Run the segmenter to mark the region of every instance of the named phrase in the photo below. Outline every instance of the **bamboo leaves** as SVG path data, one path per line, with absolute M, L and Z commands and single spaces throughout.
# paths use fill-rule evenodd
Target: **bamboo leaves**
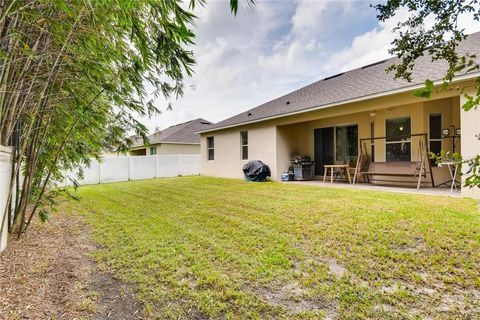
M 89 162 L 90 157 L 99 157 L 104 149 L 124 150 L 132 140 L 125 137 L 132 132 L 146 138 L 147 130 L 132 114 L 148 115 L 158 111 L 151 99 L 162 95 L 168 100 L 182 94 L 184 77 L 192 74 L 195 61 L 193 52 L 187 47 L 194 43 L 195 35 L 189 27 L 196 17 L 191 10 L 197 5 L 205 5 L 204 0 L 191 0 L 189 10 L 181 1 L 167 0 L 12 0 L 0 2 L 0 145 L 15 145 L 14 173 L 24 172 L 16 202 L 10 193 L 10 203 L 18 203 L 9 230 L 19 237 L 37 213 L 46 220 L 54 196 L 62 189 L 54 189 L 55 182 L 63 179 L 62 170 L 76 168 L 80 164 Z M 231 0 L 232 12 L 237 13 L 238 1 Z M 16 174 L 10 183 L 13 191 Z M 150 93 L 146 88 L 155 88 Z

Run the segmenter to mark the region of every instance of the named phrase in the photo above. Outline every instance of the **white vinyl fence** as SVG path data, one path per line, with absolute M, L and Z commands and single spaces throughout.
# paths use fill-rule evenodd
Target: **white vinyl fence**
M 8 225 L 7 210 L 6 211 L 7 200 L 11 177 L 11 148 L 2 146 L 0 146 L 0 252 L 4 250 L 7 244 Z
M 66 174 L 67 178 L 66 185 L 72 185 L 71 179 L 75 179 L 81 185 L 126 181 L 131 180 L 150 179 L 164 177 L 170 177 L 192 175 L 198 175 L 200 172 L 200 155 L 187 155 L 180 154 L 176 155 L 135 156 L 104 158 L 100 163 L 93 158 L 89 167 L 85 166 L 83 169 L 84 175 L 84 179 L 78 179 L 76 172 L 71 172 Z

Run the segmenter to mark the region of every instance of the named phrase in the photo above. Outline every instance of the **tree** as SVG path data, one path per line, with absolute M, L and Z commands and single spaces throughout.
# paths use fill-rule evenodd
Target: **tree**
M 443 79 L 443 88 L 447 88 L 454 79 L 455 75 L 461 72 L 470 72 L 480 70 L 480 66 L 476 61 L 476 57 L 472 55 L 459 55 L 456 50 L 458 44 L 466 38 L 465 30 L 459 27 L 458 20 L 461 15 L 471 15 L 475 21 L 480 21 L 480 0 L 468 0 L 464 1 L 454 0 L 389 0 L 384 4 L 378 4 L 374 6 L 378 13 L 377 17 L 381 22 L 393 18 L 402 8 L 408 8 L 409 15 L 407 19 L 398 23 L 394 31 L 398 32 L 399 36 L 392 42 L 393 46 L 390 52 L 400 58 L 400 62 L 389 67 L 387 71 L 394 72 L 396 78 L 401 78 L 411 81 L 412 71 L 417 59 L 427 53 L 432 57 L 432 61 L 439 60 L 445 60 L 448 64 L 448 68 Z M 469 171 L 470 175 L 466 180 L 465 186 L 480 186 L 480 154 L 473 159 L 468 159 Z M 476 80 L 478 84 L 475 95 L 466 95 L 466 103 L 461 107 L 467 111 L 480 106 L 480 77 Z M 417 96 L 429 98 L 432 94 L 433 82 L 427 78 L 424 88 L 415 92 Z M 428 19 L 433 19 L 433 24 L 430 28 L 426 29 L 423 23 Z
M 126 148 L 131 141 L 126 137 L 128 132 L 134 131 L 145 138 L 147 129 L 132 116 L 132 111 L 144 116 L 157 112 L 153 99 L 161 95 L 168 100 L 183 94 L 183 79 L 193 73 L 194 56 L 189 46 L 193 44 L 195 35 L 189 27 L 196 18 L 193 11 L 196 6 L 205 4 L 206 0 L 190 0 L 188 8 L 179 0 L 6 0 L 0 0 L 0 145 L 14 145 L 13 177 L 10 184 L 9 205 L 15 213 L 0 223 L 7 223 L 11 233 L 20 236 L 38 213 L 42 221 L 46 219 L 58 193 L 68 191 L 55 187 L 54 182 L 64 179 L 62 173 L 89 162 L 91 157 L 99 157 L 105 146 L 116 146 L 118 151 Z M 230 8 L 233 13 L 237 12 L 239 0 L 230 0 Z M 246 0 L 246 4 L 253 5 L 255 0 Z M 15 183 L 20 171 L 22 180 Z M 15 184 L 18 192 L 13 197 Z M 146 92 L 153 86 L 154 92 Z

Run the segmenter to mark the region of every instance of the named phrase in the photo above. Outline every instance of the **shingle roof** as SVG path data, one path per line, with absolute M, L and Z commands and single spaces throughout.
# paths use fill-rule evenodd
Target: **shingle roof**
M 447 64 L 444 60 L 432 62 L 429 54 L 417 59 L 412 75 L 412 83 L 402 79 L 395 80 L 392 74 L 386 74 L 385 69 L 391 64 L 399 62 L 399 58 L 393 58 L 342 73 L 338 75 L 326 78 L 239 114 L 210 126 L 204 132 L 225 127 L 229 127 L 277 116 L 287 115 L 293 113 L 307 111 L 311 109 L 343 102 L 348 100 L 357 99 L 409 87 L 417 86 L 424 83 L 425 79 L 441 80 L 447 69 Z M 468 53 L 477 55 L 477 59 L 480 63 L 480 31 L 468 36 L 466 40 L 462 41 L 457 48 L 457 52 L 461 55 Z
M 199 118 L 197 119 L 178 124 L 156 132 L 149 136 L 148 135 L 150 145 L 162 143 L 170 143 L 193 144 L 200 144 L 200 136 L 197 132 L 205 130 L 213 124 L 209 121 Z M 134 148 L 143 146 L 143 139 L 136 139 L 132 147 Z

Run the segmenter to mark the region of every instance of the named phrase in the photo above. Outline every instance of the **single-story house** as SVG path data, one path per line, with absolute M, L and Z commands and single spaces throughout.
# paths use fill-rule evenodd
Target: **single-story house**
M 324 165 L 342 163 L 354 164 L 359 154 L 364 152 L 372 164 L 381 163 L 394 173 L 397 164 L 402 172 L 402 163 L 417 163 L 430 150 L 438 154 L 441 150 L 460 152 L 464 159 L 468 159 L 480 153 L 480 142 L 476 136 L 480 131 L 480 110 L 464 111 L 461 107 L 466 101 L 465 94 L 474 95 L 478 84 L 475 79 L 480 76 L 478 71 L 458 74 L 448 89 L 443 91 L 440 85 L 447 67 L 444 61 L 432 61 L 427 54 L 416 61 L 412 82 L 396 79 L 385 71 L 388 66 L 398 61 L 395 57 L 328 77 L 198 131 L 201 135 L 201 175 L 211 176 L 241 178 L 243 165 L 250 160 L 261 160 L 270 166 L 273 180 L 280 180 L 281 174 L 289 169 L 296 154 L 309 156 L 315 161 L 314 174 L 316 178 L 323 178 Z M 433 178 L 435 187 L 451 179 L 447 167 L 440 168 L 433 166 L 422 178 L 422 185 L 431 186 Z M 473 33 L 458 48 L 458 54 L 475 54 L 480 58 L 480 33 Z M 430 99 L 416 97 L 412 92 L 423 87 L 426 79 L 434 80 L 435 88 Z M 378 182 L 395 184 L 403 179 L 396 177 L 379 177 Z M 462 194 L 480 194 L 478 189 L 462 188 Z M 466 173 L 467 165 L 461 169 Z M 417 181 L 413 176 L 412 185 Z
M 151 155 L 194 154 L 200 154 L 200 135 L 196 132 L 206 130 L 212 123 L 201 118 L 174 125 L 154 133 L 148 137 L 148 145 L 145 145 L 142 138 L 136 138 L 132 146 L 129 150 L 130 156 Z

